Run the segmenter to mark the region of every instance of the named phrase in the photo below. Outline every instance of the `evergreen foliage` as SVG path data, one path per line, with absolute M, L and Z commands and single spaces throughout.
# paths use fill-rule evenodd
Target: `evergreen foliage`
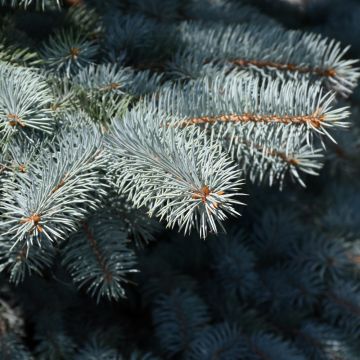
M 358 3 L 348 0 L 349 11 L 336 0 L 303 2 L 273 2 L 222 0 L 126 0 L 116 1 L 0 0 L 0 359 L 103 360 L 146 360 L 169 359 L 200 360 L 309 360 L 360 359 L 360 297 L 359 136 L 360 132 L 357 59 L 359 54 L 355 16 L 360 11 Z M 279 4 L 284 7 L 285 19 L 278 15 Z

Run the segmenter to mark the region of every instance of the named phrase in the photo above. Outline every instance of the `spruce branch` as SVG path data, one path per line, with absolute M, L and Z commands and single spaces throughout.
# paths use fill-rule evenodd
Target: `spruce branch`
M 64 28 L 72 28 L 79 32 L 90 39 L 96 39 L 101 35 L 102 29 L 101 19 L 97 12 L 92 8 L 88 6 L 83 2 L 79 2 L 76 6 L 71 6 L 67 11 L 64 21 Z
M 108 138 L 107 147 L 111 157 L 110 173 L 121 192 L 126 193 L 136 207 L 148 206 L 150 216 L 155 215 L 167 221 L 168 226 L 172 227 L 176 224 L 187 233 L 194 227 L 200 232 L 201 237 L 205 237 L 208 231 L 217 232 L 217 224 L 224 220 L 228 214 L 235 215 L 239 213 L 232 206 L 241 203 L 236 199 L 241 183 L 239 170 L 231 162 L 216 143 L 209 141 L 195 128 L 180 132 L 165 126 L 170 120 L 157 112 L 156 108 L 141 106 L 127 113 L 121 121 L 116 121 L 112 133 Z
M 353 359 L 351 356 L 349 347 L 347 343 L 346 338 L 343 333 L 336 328 L 324 323 L 314 321 L 310 321 L 301 325 L 299 329 L 292 331 L 296 335 L 295 344 L 301 349 L 303 349 L 305 354 L 309 357 L 316 359 Z
M 142 354 L 136 351 L 131 353 L 129 360 L 161 360 L 156 356 L 155 356 L 150 353 L 148 353 Z M 126 359 L 122 359 L 120 360 L 124 360 Z
M 325 136 L 334 141 L 328 129 L 344 127 L 348 124 L 342 120 L 349 115 L 347 108 L 332 109 L 333 93 L 323 93 L 320 85 L 307 82 L 271 80 L 251 77 L 247 74 L 235 72 L 215 72 L 185 85 L 166 86 L 153 100 L 162 112 L 172 114 L 173 120 L 166 125 L 178 130 L 195 127 L 203 128 L 208 137 L 216 140 L 238 163 L 252 182 L 261 183 L 267 182 L 271 185 L 277 182 L 282 188 L 286 175 L 290 177 L 305 187 L 301 174 L 317 175 L 317 171 L 321 168 L 322 148 L 316 148 L 317 138 Z
M 60 0 L 1 0 L 0 5 L 6 6 L 17 7 L 26 9 L 32 7 L 33 5 L 36 9 L 41 10 L 50 10 L 59 9 L 61 6 L 62 1 Z
M 50 107 L 54 114 L 58 122 L 61 122 L 63 119 L 73 115 L 76 116 L 76 113 L 80 113 L 82 111 L 79 111 L 80 105 L 79 95 L 77 90 L 71 81 L 65 76 L 57 76 L 53 74 L 47 74 L 47 83 L 51 91 L 53 99 Z
M 107 132 L 110 123 L 113 118 L 117 117 L 121 118 L 126 111 L 132 99 L 128 94 L 123 96 L 112 92 L 108 93 L 103 93 L 98 91 L 94 91 L 86 92 L 83 90 L 79 90 L 77 93 L 80 108 L 86 113 L 92 123 L 100 124 L 103 132 Z
M 108 64 L 94 65 L 92 64 L 82 69 L 73 80 L 75 84 L 78 84 L 84 88 L 88 90 L 96 90 L 103 93 L 112 92 L 121 95 L 125 93 L 125 89 L 129 82 L 130 82 L 131 76 L 130 72 L 128 68 L 121 68 L 116 64 L 112 64 Z
M 261 262 L 267 262 L 269 259 L 271 265 L 280 259 L 287 258 L 294 242 L 302 235 L 303 227 L 299 222 L 299 215 L 296 209 L 290 209 L 289 206 L 280 205 L 282 207 L 272 207 L 263 213 L 258 215 L 256 224 L 251 235 L 251 242 L 255 247 L 258 259 Z
M 153 315 L 153 319 L 156 329 L 156 334 L 164 351 L 171 357 L 187 349 L 194 335 L 207 325 L 210 320 L 207 307 L 200 297 L 188 290 L 184 291 L 180 289 L 176 289 L 170 295 L 162 295 L 155 301 Z
M 161 224 L 155 219 L 150 218 L 143 209 L 138 209 L 133 207 L 131 202 L 127 200 L 125 196 L 120 195 L 113 189 L 108 192 L 108 195 L 103 204 L 104 210 L 110 211 L 116 220 L 122 223 L 123 230 L 126 232 L 138 248 L 144 248 L 149 243 L 155 241 L 157 235 L 162 229 Z
M 73 83 L 87 90 L 95 91 L 101 94 L 109 94 L 124 95 L 126 94 L 139 97 L 148 93 L 155 92 L 160 86 L 162 78 L 161 74 L 152 73 L 148 70 L 142 71 L 136 71 L 129 67 L 121 67 L 116 64 L 108 63 L 109 64 L 92 65 L 85 67 L 73 79 Z
M 257 296 L 257 300 L 260 303 L 266 303 L 270 306 L 271 310 L 275 312 L 287 309 L 290 311 L 296 309 L 304 311 L 311 311 L 318 301 L 318 297 L 320 296 L 324 286 L 316 272 L 309 273 L 303 270 L 294 269 L 291 264 L 288 266 L 279 266 L 276 268 L 270 268 L 261 276 L 262 280 L 262 287 Z M 281 288 L 282 292 L 279 292 L 279 288 Z
M 114 359 L 119 360 L 121 359 L 119 354 L 116 349 L 110 347 L 106 345 L 101 341 L 94 336 L 93 336 L 83 347 L 79 349 L 78 353 L 74 356 L 74 360 L 96 360 L 94 359 L 104 360 L 108 359 L 110 360 Z
M 66 302 L 64 298 L 64 293 L 60 291 L 56 286 L 52 286 L 50 297 L 49 293 L 46 299 L 55 304 L 56 312 L 51 311 L 49 308 L 43 307 L 39 308 L 36 314 L 37 320 L 35 324 L 35 331 L 34 337 L 36 341 L 36 345 L 34 352 L 36 359 L 43 360 L 68 359 L 72 359 L 76 352 L 77 348 L 75 341 L 70 335 L 66 327 L 64 305 L 61 304 L 61 301 Z M 46 285 L 40 282 L 37 287 L 38 291 L 42 291 L 46 293 L 46 288 L 50 285 Z
M 357 83 L 360 74 L 357 68 L 352 67 L 358 61 L 345 59 L 345 55 L 350 47 L 342 49 L 339 42 L 325 38 L 320 35 L 291 30 L 285 31 L 280 27 L 247 24 L 234 26 L 225 26 L 220 24 L 208 26 L 194 22 L 183 23 L 180 29 L 181 37 L 185 43 L 184 48 L 186 52 L 190 49 L 203 57 L 204 62 L 213 61 L 229 62 L 235 66 L 252 69 L 263 74 L 269 74 L 278 77 L 288 77 L 292 78 L 311 77 L 319 78 L 326 86 L 344 96 L 350 95 Z
M 40 360 L 66 358 L 71 358 L 73 357 L 77 347 L 73 340 L 67 335 L 63 333 L 59 332 L 50 331 L 45 335 L 41 336 L 37 336 L 37 345 L 35 350 L 36 358 Z
M 0 335 L 0 358 L 4 359 L 23 360 L 34 360 L 31 354 L 21 340 L 18 335 L 11 333 L 7 333 L 9 334 Z
M 6 39 L 2 39 L 0 34 L 0 61 L 15 66 L 15 65 L 33 67 L 37 66 L 41 64 L 41 60 L 38 53 L 28 48 L 21 48 L 15 45 L 7 43 Z
M 316 272 L 318 277 L 329 282 L 336 282 L 345 277 L 352 267 L 351 260 L 348 256 L 348 246 L 343 241 L 342 236 L 336 236 L 332 235 L 332 242 L 328 241 L 328 237 L 322 234 L 318 234 L 314 231 L 311 235 L 307 237 L 307 241 L 303 241 L 301 245 L 295 245 L 289 255 L 292 260 L 292 265 L 293 269 L 302 269 L 306 268 L 314 272 Z
M 110 64 L 92 65 L 86 67 L 77 74 L 73 79 L 74 89 L 80 104 L 79 105 L 90 117 L 95 122 L 100 123 L 107 128 L 110 121 L 115 117 L 121 118 L 123 114 L 127 109 L 130 102 L 133 101 L 133 96 L 139 96 L 155 90 L 159 84 L 161 76 L 153 76 L 148 72 L 137 72 L 127 67 L 120 67 L 116 64 Z M 147 81 L 147 85 L 143 85 L 143 81 Z
M 0 135 L 1 133 L 0 143 L 6 143 L 14 135 L 19 132 L 24 132 L 28 129 L 35 129 L 46 133 L 50 133 L 52 129 L 52 114 L 49 105 L 52 100 L 51 94 L 43 77 L 31 70 L 23 68 L 10 66 L 0 62 Z
M 155 93 L 161 86 L 165 82 L 163 73 L 156 73 L 149 70 L 143 70 L 141 71 L 136 71 L 132 73 L 133 78 L 131 83 L 129 84 L 128 91 L 132 96 L 139 97 L 143 97 L 148 94 Z
M 88 40 L 84 35 L 71 28 L 66 31 L 57 31 L 54 35 L 50 36 L 49 40 L 44 44 L 42 52 L 44 60 L 48 68 L 62 75 L 63 74 L 70 78 L 73 75 L 85 66 L 92 63 L 98 51 L 98 46 L 94 41 Z
M 220 140 L 223 146 L 239 164 L 251 182 L 258 183 L 267 183 L 271 186 L 275 183 L 279 185 L 282 190 L 284 181 L 288 176 L 294 181 L 305 187 L 306 186 L 302 178 L 301 174 L 318 175 L 318 170 L 321 169 L 322 149 L 315 149 L 306 142 L 306 135 L 302 141 L 295 140 L 291 145 L 289 149 L 287 145 L 289 137 L 293 137 L 293 130 L 288 126 L 279 134 L 276 129 L 258 131 L 256 133 L 248 134 L 245 138 L 241 139 L 239 135 L 231 136 L 224 135 Z M 264 131 L 270 131 L 266 139 L 261 138 Z
M 13 299 L 9 299 L 9 295 L 12 295 L 7 285 L 1 287 L 0 310 L 0 336 L 1 336 L 7 333 L 13 333 L 19 335 L 23 335 L 24 331 L 23 326 L 24 328 L 24 323 L 22 311 L 19 307 L 15 305 Z
M 117 11 L 112 11 L 103 21 L 108 24 L 105 30 L 105 48 L 111 62 L 124 62 L 124 60 L 131 61 L 141 67 L 149 63 L 156 62 L 157 64 L 168 55 L 175 46 L 174 42 L 176 30 L 168 24 L 159 22 L 143 15 L 141 13 L 127 14 Z
M 125 291 L 122 284 L 128 282 L 126 276 L 138 270 L 134 269 L 136 262 L 134 252 L 127 245 L 128 241 L 121 222 L 100 216 L 94 215 L 92 218 L 82 224 L 81 230 L 70 238 L 63 250 L 63 258 L 62 263 L 69 271 L 73 280 L 80 288 L 85 287 L 90 295 L 96 297 L 97 301 L 104 297 L 116 300 L 125 296 Z
M 244 237 L 239 233 L 235 235 L 228 235 L 228 237 L 221 238 L 218 242 L 211 244 L 211 253 L 213 258 L 216 281 L 220 284 L 221 288 L 228 294 L 237 294 L 238 297 L 244 298 L 250 295 L 259 284 L 258 276 L 255 271 L 255 256 L 250 250 L 239 241 L 239 237 Z
M 110 52 L 113 52 L 113 60 L 118 59 L 121 54 L 127 57 L 140 57 L 145 49 L 148 50 L 152 42 L 152 36 L 159 31 L 159 25 L 152 19 L 147 18 L 140 14 L 125 15 L 120 12 L 110 14 L 105 20 L 109 25 L 106 29 L 106 37 L 105 35 L 106 42 L 105 47 L 109 49 Z
M 138 247 L 141 248 L 156 240 L 156 235 L 163 229 L 159 223 L 155 220 L 150 218 L 143 209 L 134 209 L 129 202 L 124 200 L 122 203 L 122 206 L 117 209 L 118 213 L 121 217 L 125 224 L 125 227 L 130 236 Z
M 39 154 L 39 147 L 40 141 L 33 143 L 35 144 L 24 141 L 25 139 L 21 137 L 16 137 L 10 142 L 6 152 L 5 153 L 5 157 L 3 161 L 3 166 L 5 166 L 7 171 L 6 176 L 12 176 L 15 181 L 16 176 L 25 176 L 26 173 L 30 164 L 36 161 Z
M 17 244 L 15 247 L 12 240 L 8 238 L 0 238 L 0 272 L 7 272 L 9 275 L 9 281 L 17 285 L 23 281 L 28 274 L 30 276 L 34 274 L 42 275 L 44 270 L 49 268 L 52 265 L 55 254 L 55 249 L 47 243 L 43 244 L 41 248 L 38 244 L 34 244 L 30 247 L 26 244 Z
M 360 296 L 358 284 L 350 281 L 339 281 L 328 292 L 323 305 L 325 307 L 324 316 L 331 324 L 340 326 L 346 333 L 350 340 L 357 342 L 359 340 L 360 328 Z
M 94 208 L 98 205 L 100 197 L 105 194 L 100 178 L 100 172 L 104 163 L 104 159 L 100 148 L 101 140 L 99 133 L 93 129 L 81 128 L 76 131 L 65 129 L 56 139 L 53 145 L 48 145 L 37 162 L 29 166 L 26 176 L 18 177 L 12 192 L 1 202 L 1 208 L 5 220 L 2 226 L 10 226 L 6 233 L 14 242 L 14 246 L 18 243 L 25 243 L 29 246 L 35 241 L 40 243 L 43 238 L 51 241 L 64 239 L 69 232 L 76 229 L 79 221 L 83 219 L 89 208 Z
M 327 130 L 333 127 L 344 127 L 348 124 L 342 120 L 350 115 L 346 107 L 333 109 L 332 105 L 335 95 L 332 91 L 324 94 L 320 83 L 311 83 L 307 81 L 294 81 L 268 80 L 255 77 L 251 78 L 236 73 L 228 74 L 221 73 L 188 84 L 183 90 L 179 85 L 165 89 L 159 98 L 159 108 L 166 113 L 170 113 L 179 118 L 179 120 L 168 125 L 182 128 L 197 126 L 209 127 L 217 138 L 221 137 L 220 133 L 232 136 L 238 135 L 243 136 L 252 132 L 259 138 L 262 131 L 262 138 L 266 139 L 274 126 L 280 132 L 292 126 L 295 132 L 287 139 L 287 148 L 301 134 L 306 133 L 310 144 L 313 132 L 333 139 Z
M 171 60 L 166 63 L 166 73 L 176 80 L 196 80 L 196 79 L 208 76 L 215 75 L 216 73 L 223 72 L 225 73 L 234 70 L 230 64 L 221 64 L 214 62 L 208 62 L 204 64 L 204 60 L 202 56 L 195 52 L 195 53 L 190 50 L 187 51 L 181 50 L 177 52 L 172 56 Z M 236 69 L 237 71 L 245 76 L 250 76 L 249 71 L 247 70 L 240 70 Z
M 227 360 L 241 358 L 242 351 L 240 341 L 242 334 L 236 325 L 226 323 L 211 326 L 201 332 L 198 336 L 194 338 L 187 352 L 187 359 L 192 360 L 204 360 L 213 358 L 217 356 Z
M 270 186 L 274 183 L 278 183 L 281 190 L 285 178 L 289 173 L 293 180 L 298 182 L 304 187 L 306 186 L 300 175 L 302 173 L 313 175 L 318 175 L 318 170 L 322 167 L 318 160 L 323 156 L 319 153 L 321 149 L 313 150 L 306 144 L 299 148 L 298 151 L 288 154 L 283 149 L 279 150 L 272 148 L 274 147 L 266 148 L 267 147 L 262 148 L 257 145 L 251 144 L 250 147 L 250 152 L 254 149 L 253 155 L 248 156 L 238 157 L 244 159 L 244 165 L 241 166 L 248 175 L 251 181 L 255 183 L 261 183 L 267 180 Z
M 326 191 L 322 200 L 324 204 L 323 206 L 321 202 L 318 206 L 317 211 L 321 215 L 315 220 L 317 228 L 322 230 L 321 231 L 325 234 L 331 235 L 335 233 L 345 237 L 348 234 L 360 234 L 360 214 L 358 211 L 360 204 L 360 194 L 358 190 L 357 184 L 346 183 L 346 185 L 341 181 L 338 180 L 327 187 Z
M 160 360 L 160 358 L 156 357 L 149 353 L 143 354 L 137 351 L 133 351 L 126 357 L 122 355 L 114 348 L 106 344 L 102 339 L 98 339 L 96 336 L 92 336 L 88 342 L 85 345 L 81 347 L 76 355 L 75 354 L 74 360 Z
M 194 360 L 210 359 L 220 355 L 222 359 L 230 360 L 231 359 L 238 359 L 246 357 L 264 360 L 270 359 L 287 360 L 303 360 L 307 359 L 297 349 L 281 339 L 267 333 L 259 332 L 252 335 L 245 334 L 237 325 L 226 322 L 210 326 L 195 337 L 188 352 L 187 359 Z
M 351 116 L 352 124 L 346 131 L 338 131 L 334 134 L 337 139 L 337 144 L 330 144 L 326 153 L 327 166 L 329 167 L 330 173 L 332 175 L 347 175 L 350 177 L 355 176 L 360 168 L 360 129 L 355 122 L 355 116 Z

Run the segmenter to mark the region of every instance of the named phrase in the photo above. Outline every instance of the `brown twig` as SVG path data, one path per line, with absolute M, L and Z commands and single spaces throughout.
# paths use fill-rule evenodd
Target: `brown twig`
M 317 112 L 310 115 L 266 115 L 246 113 L 242 114 L 233 114 L 212 116 L 208 116 L 196 117 L 183 120 L 179 122 L 176 126 L 183 127 L 194 125 L 205 124 L 213 124 L 218 122 L 225 123 L 246 123 L 250 122 L 261 123 L 271 123 L 294 124 L 302 125 L 303 124 L 309 124 L 315 128 L 320 128 L 322 123 L 325 119 L 325 115 Z
M 258 60 L 254 60 L 237 59 L 229 62 L 234 65 L 242 67 L 247 67 L 252 65 L 261 68 L 268 67 L 278 69 L 276 70 L 289 71 L 303 73 L 312 73 L 319 76 L 330 77 L 334 77 L 337 75 L 336 70 L 332 68 L 326 69 L 308 67 L 304 66 L 300 66 L 295 64 L 286 64 L 278 63 L 270 61 Z

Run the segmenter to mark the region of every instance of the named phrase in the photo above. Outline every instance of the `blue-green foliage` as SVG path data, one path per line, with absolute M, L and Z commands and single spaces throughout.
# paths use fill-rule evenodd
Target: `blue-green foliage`
M 188 360 L 203 359 L 208 359 L 217 358 L 225 360 L 240 358 L 242 353 L 241 342 L 240 344 L 241 332 L 236 326 L 225 323 L 214 325 L 206 329 L 197 336 L 192 342 L 188 351 L 187 356 Z
M 6 270 L 9 274 L 9 281 L 18 284 L 24 280 L 26 275 L 38 274 L 41 275 L 44 269 L 49 268 L 52 264 L 55 253 L 54 248 L 47 243 L 42 246 L 35 244 L 29 247 L 27 245 L 19 244 L 14 247 L 13 243 L 6 238 L 1 239 L 0 248 L 0 270 L 2 271 Z
M 170 295 L 161 295 L 155 300 L 153 316 L 153 321 L 156 327 L 156 332 L 163 350 L 170 356 L 172 356 L 186 349 L 196 333 L 206 326 L 209 320 L 208 311 L 206 306 L 203 302 L 201 298 L 189 291 L 184 291 L 180 289 L 175 289 Z
M 63 129 L 57 136 L 58 143 L 51 142 L 45 143 L 37 161 L 28 166 L 25 172 L 25 176 L 18 176 L 14 179 L 10 177 L 5 181 L 13 181 L 13 191 L 2 202 L 1 207 L 4 212 L 4 218 L 3 227 L 8 235 L 14 240 L 13 245 L 20 243 L 29 246 L 35 242 L 48 241 L 52 242 L 66 238 L 68 232 L 76 230 L 79 221 L 85 217 L 89 210 L 95 208 L 100 198 L 104 193 L 103 185 L 100 181 L 100 172 L 103 162 L 103 154 L 99 147 L 101 140 L 95 128 L 84 128 L 80 130 Z
M 256 72 L 261 72 L 272 76 L 296 78 L 319 77 L 326 86 L 335 90 L 342 95 L 349 95 L 356 85 L 359 76 L 358 71 L 353 69 L 351 65 L 358 61 L 343 58 L 349 48 L 341 49 L 340 43 L 315 34 L 298 31 L 285 31 L 280 27 L 275 27 L 271 24 L 245 24 L 224 26 L 223 24 L 211 25 L 193 22 L 183 23 L 180 29 L 180 37 L 185 44 L 185 51 L 189 46 L 202 57 L 204 62 L 211 60 L 230 62 L 235 66 L 249 68 Z
M 52 129 L 52 115 L 49 106 L 52 100 L 51 93 L 48 88 L 44 78 L 40 76 L 34 71 L 20 67 L 14 67 L 4 62 L 0 62 L 0 72 L 1 76 L 0 87 L 0 132 L 1 136 L 0 143 L 3 147 L 8 143 L 9 139 L 20 132 L 26 135 L 30 130 L 35 130 L 49 133 Z
M 49 38 L 48 43 L 44 45 L 43 53 L 43 57 L 47 67 L 67 76 L 68 77 L 76 72 L 88 64 L 93 62 L 98 50 L 98 45 L 94 42 L 86 39 L 86 37 L 70 28 L 70 30 L 57 32 Z
M 155 108 L 139 106 L 125 114 L 124 118 L 115 122 L 112 132 L 108 138 L 107 147 L 109 153 L 110 173 L 115 185 L 122 193 L 126 194 L 136 207 L 148 206 L 150 216 L 154 215 L 166 220 L 169 227 L 177 225 L 187 233 L 195 227 L 203 238 L 209 230 L 217 232 L 218 223 L 227 218 L 228 214 L 233 215 L 239 214 L 233 206 L 240 203 L 239 199 L 241 182 L 241 173 L 238 167 L 232 164 L 229 158 L 222 154 L 219 145 L 209 140 L 196 128 L 192 128 L 187 131 L 178 131 L 166 125 L 171 122 L 171 118 L 163 118 L 162 113 Z
M 128 248 L 127 239 L 122 224 L 103 216 L 95 215 L 84 222 L 79 232 L 70 237 L 63 249 L 63 258 L 62 263 L 68 270 L 73 280 L 80 288 L 85 287 L 92 296 L 96 296 L 97 300 L 105 296 L 110 299 L 117 299 L 125 296 L 125 291 L 121 284 L 127 282 L 127 275 L 132 272 L 136 271 L 135 267 L 136 262 L 134 252 Z
M 212 244 L 213 248 L 211 252 L 213 257 L 216 280 L 228 294 L 234 293 L 241 297 L 248 297 L 259 285 L 259 281 L 258 276 L 255 271 L 255 259 L 254 254 L 236 239 L 242 237 L 242 234 L 231 234 L 227 237 L 225 237 L 218 243 Z M 221 258 L 217 255 L 221 253 Z
M 75 357 L 75 360 L 115 360 L 119 358 L 119 355 L 116 350 L 103 345 L 94 337 L 86 344 L 83 347 Z
M 0 359 L 26 360 L 31 360 L 32 356 L 25 347 L 20 339 L 14 334 L 5 334 L 0 337 Z
M 284 5 L 284 1 L 226 0 L 109 0 L 65 1 L 49 0 L 0 0 L 0 360 L 16 359 L 65 360 L 336 360 L 359 360 L 360 348 L 360 289 L 359 94 L 357 84 L 360 72 L 356 64 L 358 27 L 355 20 L 360 7 L 352 0 L 340 11 L 340 2 L 307 1 L 307 5 Z M 291 16 L 269 16 L 278 5 L 293 13 L 294 22 L 288 29 Z
M 3 5 L 7 6 L 25 8 L 29 8 L 34 7 L 39 10 L 50 9 L 50 10 L 59 9 L 60 7 L 61 1 L 59 0 L 1 0 L 0 4 Z

